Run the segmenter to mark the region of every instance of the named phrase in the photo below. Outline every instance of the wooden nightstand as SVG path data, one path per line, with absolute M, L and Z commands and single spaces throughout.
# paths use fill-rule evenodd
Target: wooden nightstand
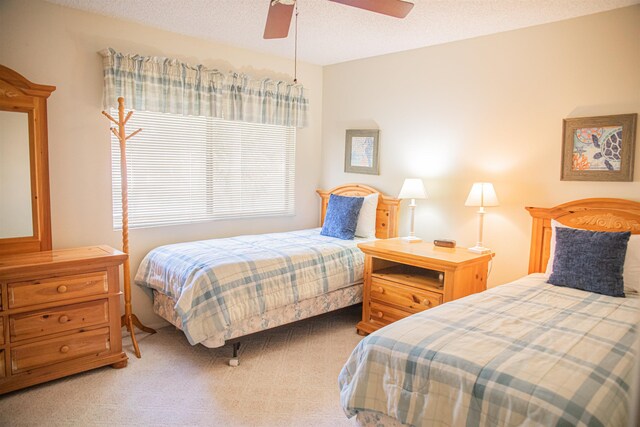
M 426 242 L 410 243 L 396 238 L 378 240 L 357 245 L 365 255 L 362 321 L 357 324 L 358 334 L 367 334 L 395 321 L 424 310 L 486 289 L 488 265 L 494 254 L 474 254 L 463 248 L 442 248 Z

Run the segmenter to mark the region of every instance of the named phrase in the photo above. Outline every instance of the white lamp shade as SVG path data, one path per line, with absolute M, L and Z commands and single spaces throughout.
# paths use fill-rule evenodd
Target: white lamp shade
M 471 190 L 465 203 L 465 206 L 484 207 L 495 206 L 499 206 L 499 202 L 492 183 L 478 182 L 473 184 Z
M 422 180 L 417 178 L 407 178 L 404 182 L 399 195 L 398 198 L 403 199 L 426 199 L 427 197 L 426 190 Z

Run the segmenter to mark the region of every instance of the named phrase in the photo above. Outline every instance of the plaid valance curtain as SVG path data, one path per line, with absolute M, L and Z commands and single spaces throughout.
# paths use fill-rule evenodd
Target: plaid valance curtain
M 193 66 L 174 59 L 123 54 L 110 48 L 99 52 L 103 56 L 104 74 L 104 88 L 103 105 L 104 109 L 117 108 L 117 97 L 124 96 L 127 107 L 136 110 L 222 118 L 228 120 L 299 127 L 306 127 L 308 123 L 308 100 L 301 85 L 267 79 L 255 80 L 246 75 L 232 72 L 226 74 L 214 69 L 209 69 L 201 65 Z

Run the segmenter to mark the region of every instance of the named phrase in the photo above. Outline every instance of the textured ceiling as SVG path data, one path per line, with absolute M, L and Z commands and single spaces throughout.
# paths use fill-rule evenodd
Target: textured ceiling
M 299 30 L 298 55 L 300 60 L 321 65 L 331 64 L 511 30 L 595 13 L 640 3 L 640 0 L 413 0 L 415 6 L 407 18 L 401 20 L 323 0 L 298 0 L 299 16 L 298 26 Z M 278 40 L 263 40 L 262 36 L 270 0 L 47 0 L 53 3 L 100 14 L 115 17 L 170 31 L 285 57 L 292 58 L 294 49 L 293 26 L 288 39 Z

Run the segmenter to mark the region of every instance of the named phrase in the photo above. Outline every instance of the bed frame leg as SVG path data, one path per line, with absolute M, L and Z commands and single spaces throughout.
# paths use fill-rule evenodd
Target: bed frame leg
M 240 348 L 240 342 L 237 342 L 233 344 L 233 356 L 229 361 L 229 365 L 233 367 L 237 367 L 239 365 L 239 361 L 238 352 Z

